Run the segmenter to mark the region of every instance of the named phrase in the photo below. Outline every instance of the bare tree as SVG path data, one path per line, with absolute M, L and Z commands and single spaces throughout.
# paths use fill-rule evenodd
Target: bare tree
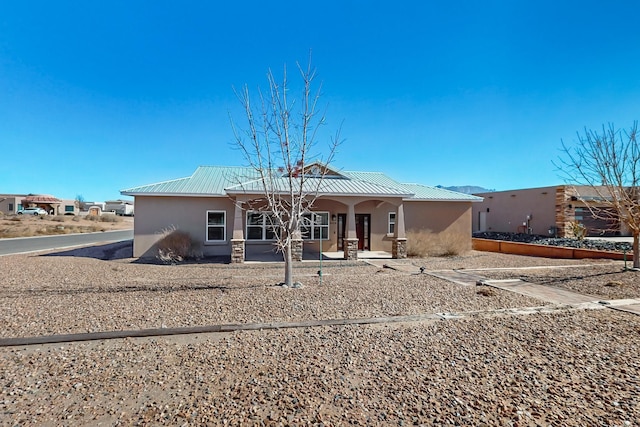
M 629 129 L 616 129 L 613 124 L 603 126 L 601 132 L 585 129 L 583 134 L 578 133 L 577 145 L 570 147 L 562 142 L 563 155 L 557 165 L 570 183 L 578 185 L 588 185 L 596 196 L 588 198 L 578 197 L 589 209 L 594 217 L 602 220 L 618 222 L 629 230 L 633 237 L 633 268 L 640 268 L 640 195 L 638 187 L 640 179 L 640 149 L 637 138 L 638 125 L 636 121 Z
M 297 99 L 289 97 L 290 89 L 285 65 L 281 84 L 270 69 L 267 75 L 268 87 L 266 93 L 258 89 L 257 107 L 254 107 L 247 85 L 240 91 L 234 90 L 243 107 L 246 120 L 246 128 L 238 129 L 232 117 L 231 122 L 237 147 L 241 150 L 250 167 L 255 171 L 257 178 L 252 184 L 259 186 L 262 196 L 252 204 L 252 209 L 259 209 L 266 213 L 276 242 L 277 249 L 283 253 L 285 268 L 284 285 L 293 285 L 293 246 L 302 242 L 302 228 L 309 225 L 309 214 L 322 186 L 327 170 L 323 165 L 327 165 L 332 161 L 339 143 L 339 131 L 325 143 L 324 158 L 312 151 L 317 148 L 320 128 L 325 124 L 325 111 L 320 111 L 318 104 L 321 94 L 321 84 L 314 90 L 316 72 L 309 61 L 306 69 L 296 64 L 302 81 L 301 92 Z

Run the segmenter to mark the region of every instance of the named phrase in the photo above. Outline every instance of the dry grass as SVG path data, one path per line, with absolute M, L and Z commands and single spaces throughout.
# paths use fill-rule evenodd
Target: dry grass
M 114 222 L 103 222 L 100 220 L 91 220 L 90 217 L 70 216 L 42 216 L 4 215 L 0 217 L 0 238 L 14 238 L 66 234 L 95 232 L 126 229 L 133 229 L 133 224 L 131 219 L 124 220 L 118 216 Z
M 441 257 L 456 256 L 467 252 L 471 249 L 469 242 L 468 235 L 458 234 L 460 233 L 435 234 L 429 230 L 409 230 L 407 233 L 407 253 L 409 257 L 421 258 L 430 257 Z
M 197 258 L 195 251 L 196 244 L 192 240 L 191 236 L 187 232 L 179 230 L 174 227 L 171 227 L 166 229 L 161 233 L 163 237 L 158 241 L 157 245 L 158 253 L 156 258 L 162 262 L 172 264 L 192 258 Z

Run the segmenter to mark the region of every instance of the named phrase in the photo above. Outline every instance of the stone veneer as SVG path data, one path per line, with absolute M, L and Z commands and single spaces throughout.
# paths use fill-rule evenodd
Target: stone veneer
M 575 220 L 575 212 L 571 203 L 572 196 L 575 196 L 575 188 L 564 186 L 559 186 L 556 190 L 555 210 L 557 237 L 573 237 L 573 233 L 572 224 Z
M 232 250 L 231 251 L 231 263 L 244 263 L 245 259 L 245 239 L 231 239 Z
M 343 242 L 344 252 L 344 260 L 358 260 L 358 238 L 344 238 Z
M 407 258 L 407 238 L 395 238 L 392 243 L 392 258 L 397 259 L 403 259 Z
M 302 261 L 303 259 L 303 240 L 301 239 L 292 239 L 291 244 L 291 256 L 293 261 Z

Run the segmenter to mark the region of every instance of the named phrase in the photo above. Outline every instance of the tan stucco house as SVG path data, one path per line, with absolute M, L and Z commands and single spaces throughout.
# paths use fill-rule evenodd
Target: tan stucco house
M 573 237 L 573 226 L 578 223 L 584 227 L 587 236 L 629 236 L 629 231 L 615 219 L 605 220 L 594 216 L 587 205 L 602 208 L 601 197 L 591 186 L 558 185 L 546 187 L 479 193 L 474 194 L 483 198 L 482 202 L 473 205 L 473 230 L 480 232 L 494 232 L 523 233 L 564 237 Z
M 483 201 L 479 197 L 417 184 L 402 184 L 379 172 L 343 172 L 323 166 L 324 174 L 319 184 L 318 197 L 308 215 L 310 225 L 303 230 L 303 251 L 317 253 L 321 251 L 344 252 L 344 259 L 354 259 L 363 251 L 387 251 L 399 259 L 405 256 L 408 231 L 428 231 L 442 238 L 466 238 L 471 248 L 471 204 Z M 134 257 L 155 257 L 157 252 L 155 245 L 164 229 L 176 228 L 189 233 L 193 240 L 201 245 L 203 255 L 230 257 L 232 262 L 242 262 L 257 254 L 273 250 L 273 230 L 269 227 L 268 212 L 254 210 L 256 202 L 264 196 L 254 169 L 243 167 L 200 166 L 191 176 L 122 190 L 121 194 L 135 197 L 136 214 L 134 221 Z M 310 176 L 306 180 L 314 186 L 313 180 L 321 178 Z

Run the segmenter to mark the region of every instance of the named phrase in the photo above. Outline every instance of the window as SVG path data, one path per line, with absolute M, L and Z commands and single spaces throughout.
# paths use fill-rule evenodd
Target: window
M 329 240 L 329 212 L 314 212 L 303 215 L 303 223 L 301 227 L 302 235 L 304 240 Z
M 75 211 L 75 206 L 73 205 L 65 205 L 65 209 L 64 209 L 66 213 L 74 213 Z
M 9 212 L 13 212 L 13 203 L 9 203 L 8 206 L 8 210 Z
M 247 212 L 246 231 L 246 236 L 247 240 L 273 240 L 276 238 L 274 229 L 275 229 L 274 223 L 277 221 L 271 212 L 259 212 Z
M 389 212 L 388 217 L 388 234 L 393 235 L 395 234 L 396 217 L 396 213 L 394 212 Z
M 207 242 L 224 241 L 226 240 L 226 211 L 207 211 L 207 233 L 206 240 Z

